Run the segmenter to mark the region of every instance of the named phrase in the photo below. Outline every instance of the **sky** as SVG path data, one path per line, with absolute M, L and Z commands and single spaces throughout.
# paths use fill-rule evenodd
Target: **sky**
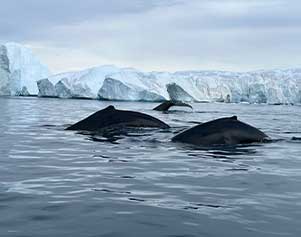
M 296 0 L 0 0 L 0 43 L 13 42 L 24 44 L 33 50 L 36 55 L 55 73 L 73 70 L 78 70 L 94 66 L 106 64 L 112 64 L 123 67 L 132 67 L 148 71 L 211 70 L 247 71 L 261 69 L 301 67 L 301 0 Z

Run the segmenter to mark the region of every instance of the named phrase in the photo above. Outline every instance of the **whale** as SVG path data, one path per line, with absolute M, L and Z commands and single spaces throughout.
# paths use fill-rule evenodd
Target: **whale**
M 181 132 L 172 138 L 172 142 L 180 142 L 195 145 L 201 146 L 214 145 L 227 145 L 246 144 L 258 142 L 263 142 L 270 139 L 265 133 L 254 127 L 238 120 L 237 116 L 231 116 L 233 117 L 228 117 L 216 119 L 208 122 L 203 123 Z
M 66 128 L 66 130 L 75 130 L 95 132 L 99 132 L 112 129 L 116 130 L 120 130 L 128 128 L 159 128 L 166 129 L 170 126 L 160 120 L 149 115 L 143 113 L 132 111 L 114 109 L 116 108 L 111 105 L 99 111 L 98 111 L 84 119 Z
M 186 103 L 179 101 L 166 101 L 162 103 L 154 108 L 153 110 L 160 111 L 168 111 L 171 107 L 175 106 L 179 106 L 188 107 L 192 109 L 193 109 L 192 106 Z

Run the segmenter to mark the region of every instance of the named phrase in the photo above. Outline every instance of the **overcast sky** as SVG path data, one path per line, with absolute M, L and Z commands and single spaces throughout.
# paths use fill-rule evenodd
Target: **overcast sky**
M 301 0 L 295 0 L 0 0 L 0 43 L 12 41 L 28 45 L 53 72 L 59 72 L 90 67 L 105 64 L 114 64 L 118 66 L 133 67 L 144 70 L 167 70 L 172 71 L 190 69 L 202 70 L 211 69 L 244 71 L 258 69 L 301 67 Z

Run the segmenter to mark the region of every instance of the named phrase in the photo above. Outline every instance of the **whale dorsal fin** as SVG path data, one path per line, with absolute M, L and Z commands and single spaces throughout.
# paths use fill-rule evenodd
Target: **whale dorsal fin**
M 115 107 L 113 105 L 109 105 L 106 109 L 105 107 L 105 110 L 109 110 L 110 111 L 115 110 Z
M 229 118 L 233 120 L 238 120 L 238 117 L 237 116 L 233 116 Z

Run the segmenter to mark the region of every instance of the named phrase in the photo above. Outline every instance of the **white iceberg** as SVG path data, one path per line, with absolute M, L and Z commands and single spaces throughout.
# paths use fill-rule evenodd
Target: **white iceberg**
M 265 70 L 249 72 L 203 71 L 183 71 L 171 73 L 167 72 L 144 72 L 131 68 L 121 68 L 110 65 L 91 68 L 76 72 L 69 72 L 50 76 L 49 69 L 37 59 L 30 50 L 21 45 L 13 43 L 8 43 L 0 46 L 0 95 L 35 95 L 51 97 L 68 98 L 87 98 L 109 100 L 145 101 L 178 100 L 192 102 L 204 101 L 211 102 L 231 102 L 235 103 L 244 102 L 250 103 L 287 104 L 301 104 L 301 69 L 273 70 Z
M 49 77 L 50 74 L 48 68 L 39 61 L 33 54 L 31 50 L 19 44 L 13 43 L 8 43 L 0 46 L 0 95 L 37 95 L 38 93 L 37 81 L 41 79 Z
M 88 98 L 110 100 L 153 101 L 167 100 L 171 99 L 192 102 L 204 101 L 209 102 L 231 102 L 235 103 L 244 102 L 252 103 L 285 104 L 301 104 L 301 69 L 274 70 L 246 72 L 242 73 L 238 72 L 214 71 L 184 71 L 172 73 L 164 72 L 142 72 L 138 70 L 130 68 L 120 68 L 113 66 L 101 66 L 77 72 L 73 72 L 55 75 L 48 78 L 55 88 L 57 96 L 63 98 Z

